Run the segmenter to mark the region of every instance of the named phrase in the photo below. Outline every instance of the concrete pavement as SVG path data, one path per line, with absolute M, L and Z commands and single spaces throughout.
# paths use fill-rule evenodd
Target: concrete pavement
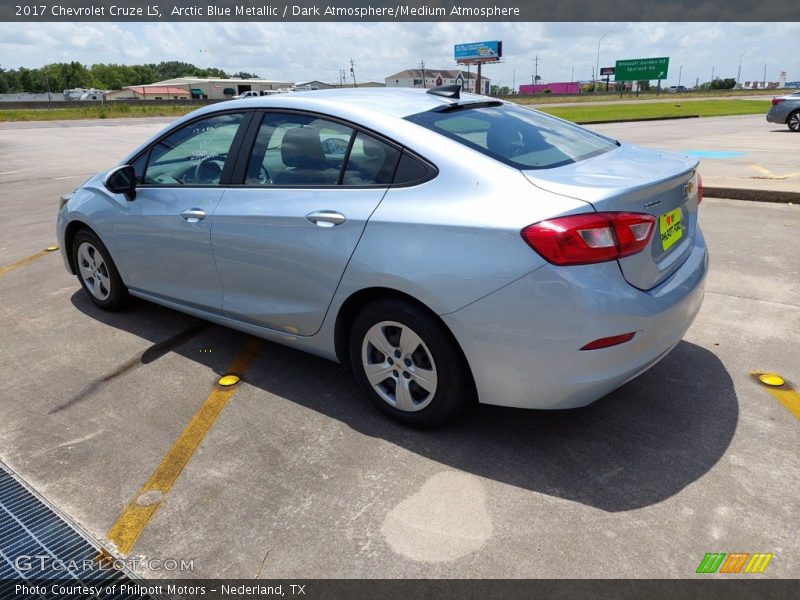
M 738 190 L 774 191 L 800 195 L 800 134 L 792 132 L 785 126 L 767 123 L 764 115 L 741 115 L 743 116 L 714 117 L 665 121 L 618 123 L 587 126 L 589 128 L 624 141 L 681 153 L 689 153 L 701 159 L 700 169 L 705 186 Z

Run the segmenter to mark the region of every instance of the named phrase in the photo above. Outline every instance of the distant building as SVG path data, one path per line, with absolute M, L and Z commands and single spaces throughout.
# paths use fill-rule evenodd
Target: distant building
M 477 78 L 477 73 L 460 70 L 430 69 L 425 68 L 423 76 L 423 69 L 409 69 L 396 73 L 385 78 L 385 87 L 404 87 L 431 88 L 446 85 L 459 84 L 465 92 L 475 92 L 475 85 Z M 478 93 L 486 95 L 490 94 L 490 80 L 482 75 Z
M 190 99 L 191 95 L 185 88 L 176 86 L 148 85 L 140 86 L 129 86 L 120 90 L 116 90 L 106 93 L 105 99 L 110 101 L 117 100 L 137 99 L 140 100 L 167 100 Z
M 298 91 L 310 89 L 315 89 L 320 90 L 324 89 L 345 88 L 352 88 L 355 86 L 351 83 L 346 83 L 341 85 L 332 83 L 327 83 L 316 80 L 310 81 L 295 84 L 294 88 Z M 385 83 L 373 82 L 359 82 L 356 87 L 363 88 L 385 87 Z
M 211 99 L 224 100 L 248 91 L 256 91 L 262 93 L 276 92 L 280 90 L 287 90 L 293 87 L 293 82 L 259 79 L 180 77 L 145 85 L 130 86 L 107 94 L 106 99 L 126 99 L 135 98 L 152 100 L 161 99 Z
M 551 83 L 538 83 L 534 86 L 529 84 L 519 86 L 519 95 L 542 94 L 549 89 L 551 94 L 577 94 L 580 90 L 580 82 L 553 82 Z

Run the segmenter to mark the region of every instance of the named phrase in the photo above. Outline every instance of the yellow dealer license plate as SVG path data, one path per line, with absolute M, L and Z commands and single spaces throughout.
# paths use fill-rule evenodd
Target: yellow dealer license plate
M 681 220 L 681 209 L 679 208 L 662 215 L 659 218 L 659 226 L 662 249 L 666 251 L 673 245 L 680 240 L 683 234 L 683 230 Z

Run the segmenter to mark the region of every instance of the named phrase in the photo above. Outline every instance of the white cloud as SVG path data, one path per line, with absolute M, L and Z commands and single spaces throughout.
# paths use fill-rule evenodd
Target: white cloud
M 567 81 L 573 69 L 577 79 L 589 79 L 596 63 L 599 37 L 609 30 L 600 47 L 600 66 L 613 65 L 616 59 L 652 56 L 671 56 L 669 84 L 676 83 L 680 66 L 683 83 L 708 80 L 712 66 L 720 77 L 735 77 L 742 51 L 742 80 L 761 79 L 765 63 L 769 80 L 777 80 L 779 70 L 787 70 L 790 80 L 800 79 L 800 24 L 796 23 L 324 23 L 247 23 L 29 23 L 23 28 L 13 24 L 0 24 L 0 63 L 4 68 L 31 67 L 61 61 L 137 63 L 177 60 L 234 71 L 245 70 L 269 78 L 297 81 L 316 79 L 337 82 L 342 68 L 350 78 L 349 61 L 355 59 L 358 81 L 379 81 L 401 69 L 417 67 L 422 59 L 431 68 L 453 68 L 452 47 L 455 43 L 484 39 L 503 39 L 505 58 L 504 63 L 485 67 L 484 73 L 502 86 L 530 81 L 534 56 L 539 55 L 539 73 L 545 81 Z

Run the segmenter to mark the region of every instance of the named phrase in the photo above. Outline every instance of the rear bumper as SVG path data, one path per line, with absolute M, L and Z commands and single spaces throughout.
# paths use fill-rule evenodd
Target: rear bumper
M 458 340 L 472 369 L 481 403 L 537 409 L 562 409 L 583 406 L 595 401 L 654 365 L 680 341 L 699 311 L 703 298 L 708 259 L 704 238 L 698 227 L 691 253 L 681 267 L 659 286 L 646 292 L 633 288 L 623 278 L 616 262 L 564 268 L 547 265 L 463 309 L 442 317 Z M 630 342 L 602 350 L 580 351 L 580 347 L 593 340 L 633 331 L 637 333 Z
M 773 105 L 770 109 L 766 115 L 767 122 L 772 123 L 781 124 L 785 124 L 788 116 L 788 111 L 778 105 Z

